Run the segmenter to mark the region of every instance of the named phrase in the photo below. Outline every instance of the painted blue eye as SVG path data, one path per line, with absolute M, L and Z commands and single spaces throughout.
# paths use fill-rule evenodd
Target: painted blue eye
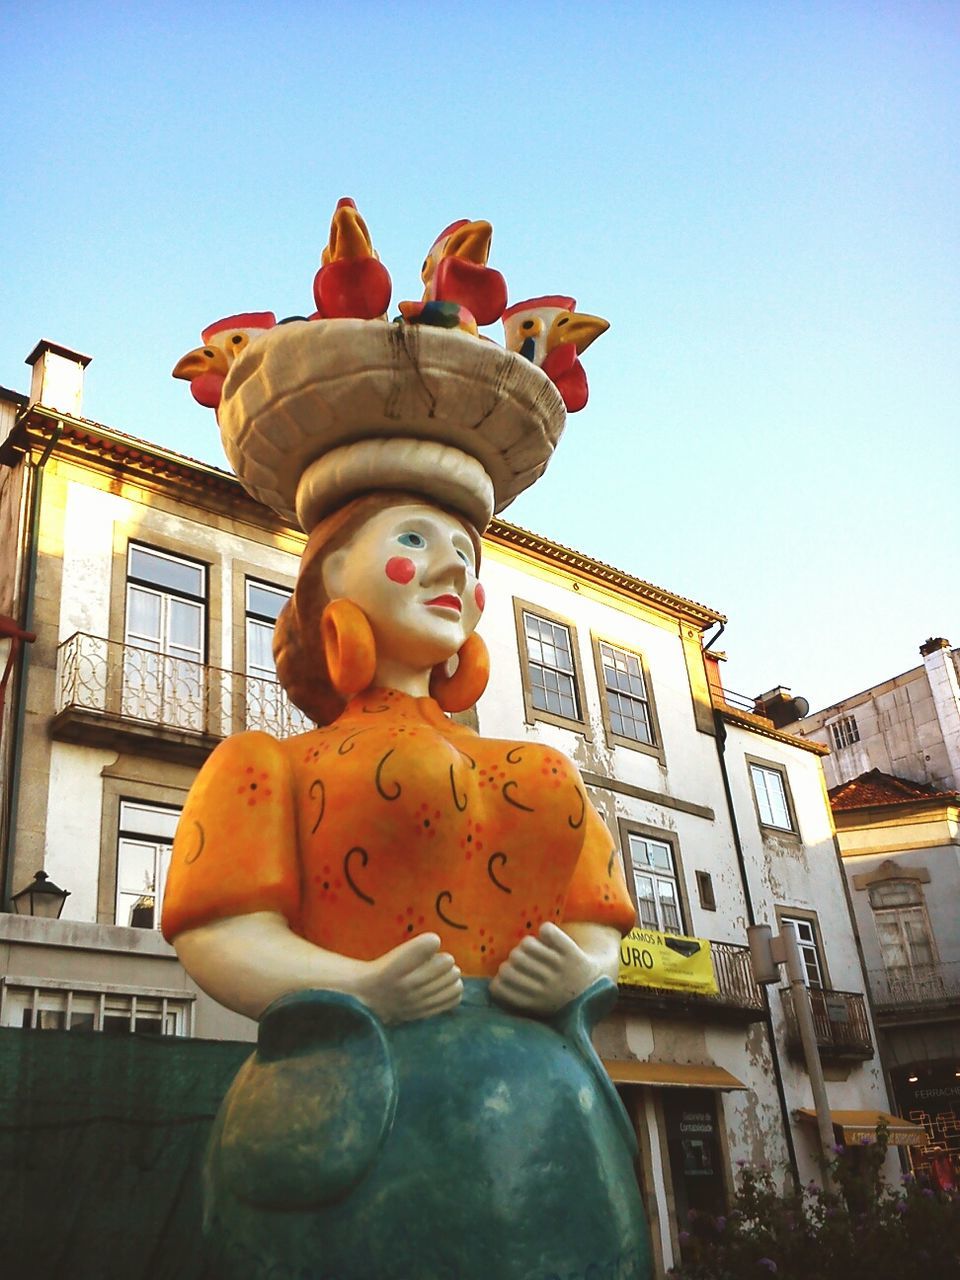
M 468 568 L 473 568 L 469 557 L 466 552 L 460 549 L 457 549 L 456 553 Z
M 426 541 L 424 537 L 418 533 L 412 531 L 408 531 L 398 536 L 397 540 L 401 545 L 415 549 L 422 549 L 426 547 Z

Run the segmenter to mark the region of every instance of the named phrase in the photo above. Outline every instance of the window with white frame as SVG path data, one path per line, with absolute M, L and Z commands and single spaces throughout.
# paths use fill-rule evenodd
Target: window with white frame
M 829 726 L 834 748 L 839 751 L 860 740 L 856 718 L 852 715 L 847 715 L 834 722 Z
M 191 1033 L 192 1002 L 189 998 L 161 993 L 86 988 L 47 981 L 35 985 L 29 980 L 6 979 L 0 989 L 0 1025 L 31 1030 L 95 1031 L 110 1034 L 144 1034 L 185 1037 Z
M 905 880 L 890 880 L 870 886 L 869 893 L 885 968 L 889 971 L 928 970 L 935 964 L 937 957 L 921 888 L 916 882 Z
M 525 640 L 530 699 L 536 709 L 567 720 L 581 721 L 582 715 L 577 680 L 572 633 L 570 628 L 563 624 L 524 610 L 522 614 Z
M 627 831 L 628 851 L 640 927 L 667 933 L 682 934 L 683 926 L 674 853 L 669 842 Z
M 804 970 L 806 985 L 812 988 L 821 989 L 825 988 L 824 973 L 814 921 L 810 918 L 780 914 L 780 928 L 792 927 L 796 934 Z
M 200 731 L 204 726 L 207 567 L 201 563 L 131 542 L 128 547 L 122 710 L 124 715 L 149 722 Z
M 785 831 L 795 831 L 785 775 L 780 768 L 751 762 L 749 767 L 760 820 L 762 825 Z
M 247 728 L 263 730 L 279 737 L 306 731 L 312 724 L 287 698 L 277 679 L 272 649 L 274 627 L 280 612 L 291 596 L 289 590 L 247 576 L 245 583 L 245 712 Z
M 276 675 L 272 649 L 273 633 L 277 618 L 281 610 L 290 598 L 289 590 L 247 577 L 245 584 L 246 660 L 246 675 L 276 682 Z
M 117 859 L 116 924 L 129 927 L 158 929 L 160 925 L 160 910 L 173 841 L 180 810 L 174 807 L 151 804 L 135 800 L 121 800 L 120 806 Z
M 605 641 L 599 641 L 600 664 L 602 672 L 609 727 L 612 734 L 641 744 L 654 745 L 655 739 L 651 702 L 641 660 L 637 654 L 619 648 Z

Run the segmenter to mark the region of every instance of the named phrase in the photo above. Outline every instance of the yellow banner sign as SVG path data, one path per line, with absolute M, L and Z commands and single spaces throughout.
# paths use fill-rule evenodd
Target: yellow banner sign
M 692 994 L 715 995 L 718 989 L 712 962 L 710 942 L 704 939 L 677 936 L 636 927 L 621 941 L 619 981 L 623 985 L 687 991 Z

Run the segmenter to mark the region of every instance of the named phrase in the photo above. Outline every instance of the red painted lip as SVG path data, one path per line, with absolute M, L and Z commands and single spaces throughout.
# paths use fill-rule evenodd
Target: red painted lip
M 450 594 L 444 594 L 425 602 L 427 607 L 433 606 L 447 608 L 456 611 L 459 615 L 462 611 L 462 603 L 458 596 Z

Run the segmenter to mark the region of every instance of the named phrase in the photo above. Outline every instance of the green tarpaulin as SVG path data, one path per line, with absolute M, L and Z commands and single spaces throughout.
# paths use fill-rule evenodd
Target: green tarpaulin
M 254 1047 L 248 1044 L 134 1035 L 0 1029 L 0 1275 L 6 1280 L 201 1280 L 206 1277 L 200 1238 L 200 1168 L 211 1123 L 235 1072 Z

